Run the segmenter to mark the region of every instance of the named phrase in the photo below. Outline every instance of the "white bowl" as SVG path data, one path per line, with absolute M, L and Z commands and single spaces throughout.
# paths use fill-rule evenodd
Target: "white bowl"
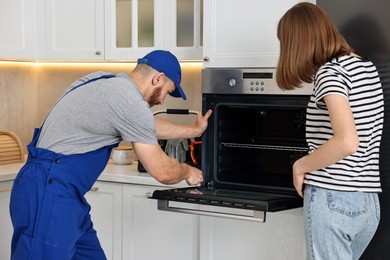
M 133 160 L 134 162 L 134 157 L 133 148 L 126 146 L 120 146 L 118 147 L 113 149 L 112 152 L 112 160 L 114 164 L 123 165 L 127 165 L 132 164 Z

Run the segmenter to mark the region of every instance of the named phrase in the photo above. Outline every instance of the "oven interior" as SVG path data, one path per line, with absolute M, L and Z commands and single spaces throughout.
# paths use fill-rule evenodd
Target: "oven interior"
M 208 144 L 203 151 L 210 158 L 203 160 L 207 162 L 203 170 L 206 175 L 207 186 L 222 187 L 247 190 L 264 191 L 268 190 L 273 192 L 278 191 L 294 192 L 292 177 L 292 165 L 299 158 L 307 154 L 307 144 L 305 140 L 305 117 L 307 100 L 307 96 L 292 96 L 282 95 L 262 97 L 255 96 L 205 95 L 204 104 L 209 108 L 213 109 L 214 113 L 205 137 L 205 143 Z

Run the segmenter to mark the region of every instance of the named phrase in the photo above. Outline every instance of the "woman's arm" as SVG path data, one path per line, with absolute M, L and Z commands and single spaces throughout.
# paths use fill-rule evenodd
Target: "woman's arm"
M 359 145 L 359 140 L 352 112 L 348 100 L 343 96 L 335 94 L 331 94 L 324 97 L 324 101 L 327 107 L 329 114 L 333 133 L 332 137 L 315 151 L 301 158 L 294 163 L 293 168 L 294 185 L 300 196 L 303 196 L 303 190 L 302 192 L 304 176 L 307 172 L 327 167 L 356 152 Z

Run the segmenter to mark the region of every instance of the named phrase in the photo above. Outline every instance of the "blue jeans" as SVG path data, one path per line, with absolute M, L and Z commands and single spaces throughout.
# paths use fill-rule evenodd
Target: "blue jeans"
M 377 193 L 351 192 L 346 192 L 326 189 L 310 185 L 306 185 L 304 192 L 304 221 L 307 256 L 307 260 L 352 260 L 359 259 L 368 245 L 375 233 L 379 223 L 380 215 L 380 207 Z

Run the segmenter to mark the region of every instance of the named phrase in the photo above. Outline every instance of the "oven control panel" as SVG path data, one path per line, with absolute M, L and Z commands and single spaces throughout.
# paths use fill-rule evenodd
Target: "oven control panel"
M 289 91 L 281 90 L 277 85 L 275 78 L 275 68 L 243 69 L 221 69 L 202 69 L 202 94 L 246 94 L 265 95 L 269 94 L 284 95 L 311 95 L 313 88 L 313 84 L 303 84 L 301 88 Z

